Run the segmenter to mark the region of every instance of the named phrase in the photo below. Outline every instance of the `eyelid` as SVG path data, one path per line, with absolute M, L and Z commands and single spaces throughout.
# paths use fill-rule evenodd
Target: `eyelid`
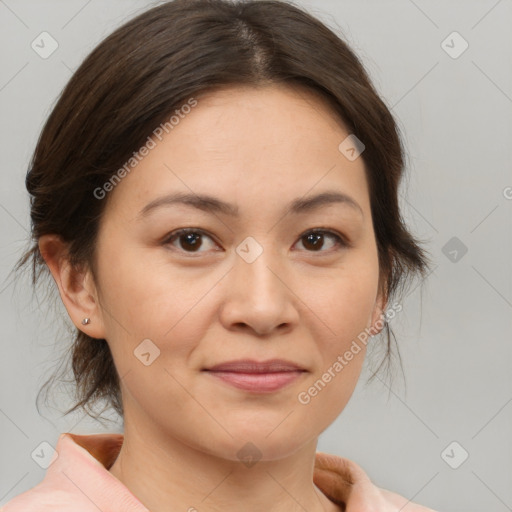
M 178 239 L 181 235 L 190 234 L 188 233 L 199 234 L 205 237 L 209 238 L 217 244 L 218 244 L 213 236 L 208 233 L 202 229 L 190 227 L 191 228 L 180 228 L 169 233 L 162 239 L 162 244 L 167 245 L 171 244 L 173 239 Z M 198 253 L 184 251 L 180 249 L 176 249 L 180 252 L 190 255 L 201 254 L 201 252 L 196 252 Z
M 353 245 L 347 236 L 335 229 L 324 227 L 317 227 L 308 229 L 301 233 L 294 244 L 300 241 L 305 236 L 312 233 L 319 233 L 334 239 L 338 247 L 333 249 L 322 251 L 306 251 L 307 253 L 320 255 L 329 254 L 334 251 L 342 249 L 347 249 L 353 247 Z M 218 244 L 213 236 L 200 228 L 188 227 L 190 228 L 180 228 L 171 232 L 164 237 L 162 241 L 163 245 L 170 245 L 173 239 L 177 239 L 182 235 L 192 233 L 197 234 L 209 238 L 214 242 Z M 175 249 L 184 254 L 193 257 L 207 251 L 202 251 L 196 252 L 190 251 L 186 251 L 179 249 Z
M 333 236 L 334 238 L 338 237 L 344 245 L 348 246 L 352 246 L 352 244 L 348 237 L 341 232 L 335 229 L 326 227 L 318 227 L 316 228 L 312 228 L 305 231 L 299 236 L 299 239 L 307 234 L 312 233 L 320 233 L 325 234 L 328 236 Z

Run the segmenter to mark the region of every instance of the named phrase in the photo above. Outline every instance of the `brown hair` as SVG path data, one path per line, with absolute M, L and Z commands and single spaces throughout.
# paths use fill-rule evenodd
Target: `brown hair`
M 369 188 L 372 216 L 378 250 L 381 280 L 388 299 L 400 293 L 415 274 L 425 275 L 428 268 L 428 257 L 406 228 L 399 210 L 398 189 L 404 169 L 404 154 L 398 128 L 391 113 L 375 90 L 359 59 L 341 38 L 313 16 L 289 3 L 279 0 L 173 0 L 147 10 L 113 32 L 92 51 L 70 79 L 42 130 L 26 176 L 26 187 L 31 196 L 31 245 L 15 266 L 16 271 L 32 262 L 32 284 L 36 287 L 42 272 L 50 274 L 38 248 L 38 238 L 45 234 L 58 234 L 68 243 L 70 263 L 78 268 L 86 265 L 95 276 L 95 242 L 99 223 L 106 201 L 96 199 L 93 191 L 104 184 L 145 142 L 148 136 L 190 97 L 231 85 L 255 86 L 282 83 L 305 88 L 325 98 L 348 130 L 365 144 L 363 157 Z M 70 352 L 77 402 L 66 414 L 82 407 L 92 418 L 91 404 L 103 400 L 123 417 L 119 379 L 107 342 L 89 337 L 77 328 Z M 390 359 L 392 333 L 386 321 L 387 341 L 385 359 Z

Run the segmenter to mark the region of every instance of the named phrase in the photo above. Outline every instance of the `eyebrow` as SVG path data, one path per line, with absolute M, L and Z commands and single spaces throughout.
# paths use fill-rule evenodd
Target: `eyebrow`
M 210 213 L 218 213 L 234 217 L 239 217 L 239 210 L 238 206 L 225 202 L 214 197 L 202 194 L 186 193 L 172 193 L 155 199 L 142 208 L 138 214 L 138 218 L 146 217 L 150 212 L 161 207 L 167 207 L 179 204 L 191 206 L 197 209 Z M 299 198 L 294 200 L 285 207 L 282 215 L 305 213 L 333 204 L 340 204 L 345 205 L 359 212 L 364 219 L 364 214 L 360 205 L 351 197 L 343 193 L 331 191 L 326 191 L 313 196 Z

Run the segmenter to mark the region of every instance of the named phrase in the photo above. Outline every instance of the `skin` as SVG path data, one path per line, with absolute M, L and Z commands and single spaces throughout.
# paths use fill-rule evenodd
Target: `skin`
M 308 389 L 347 350 L 360 333 L 377 323 L 386 304 L 379 287 L 379 265 L 363 159 L 349 161 L 337 148 L 349 133 L 321 99 L 304 91 L 276 85 L 257 88 L 231 88 L 198 97 L 198 105 L 109 193 L 96 247 L 97 275 L 69 268 L 65 245 L 54 234 L 41 237 L 39 245 L 73 323 L 93 337 L 107 339 L 120 377 L 125 414 L 124 444 L 110 472 L 125 484 L 152 512 L 173 510 L 224 511 L 248 511 L 340 511 L 312 482 L 317 437 L 337 418 L 349 400 L 358 381 L 366 350 L 362 349 L 306 406 L 297 401 L 299 393 Z M 201 370 L 218 363 L 246 357 L 260 361 L 279 357 L 298 363 L 306 370 L 292 384 L 271 393 L 253 393 L 237 389 Z M 160 206 L 139 219 L 138 214 L 153 199 L 172 192 L 207 194 L 239 207 L 240 218 L 202 211 L 186 205 Z M 361 210 L 335 202 L 304 213 L 283 215 L 283 208 L 291 201 L 326 191 L 342 192 L 357 202 Z M 147 367 L 133 353 L 144 339 L 150 339 L 161 352 Z M 249 236 L 264 250 L 254 262 L 248 264 L 235 250 Z M 196 250 L 183 236 L 166 242 L 166 235 L 186 227 L 206 232 Z M 344 247 L 327 233 L 316 247 L 304 237 L 314 228 L 324 228 L 346 237 L 351 246 Z M 241 463 L 236 453 L 248 442 L 255 444 L 262 458 L 250 468 Z M 80 324 L 84 316 L 91 319 L 89 326 Z

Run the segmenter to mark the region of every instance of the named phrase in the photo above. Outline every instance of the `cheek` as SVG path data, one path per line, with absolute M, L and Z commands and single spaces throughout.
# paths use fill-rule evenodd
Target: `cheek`
M 360 375 L 366 353 L 366 347 L 369 340 L 369 329 L 378 289 L 378 267 L 374 257 L 360 260 L 352 266 L 346 265 L 346 271 L 341 272 L 335 280 L 331 279 L 323 294 L 316 290 L 310 290 L 309 303 L 319 318 L 312 320 L 322 364 L 302 389 L 302 394 L 298 396 L 298 402 L 314 416 L 322 419 L 326 427 L 343 409 L 353 393 Z
M 210 299 L 214 293 L 208 294 L 219 280 L 219 275 L 210 273 L 201 276 L 188 270 L 178 269 L 166 263 L 140 264 L 150 259 L 142 254 L 135 256 L 136 250 L 130 255 L 122 255 L 108 271 L 103 271 L 102 279 L 104 295 L 102 301 L 108 341 L 121 376 L 132 370 L 140 371 L 141 362 L 136 354 L 150 352 L 151 360 L 157 354 L 157 362 L 171 371 L 181 373 L 183 364 L 204 336 L 212 320 L 213 307 Z M 143 386 L 146 374 L 154 374 L 156 365 L 141 376 Z M 154 375 L 147 382 L 149 387 L 154 386 Z
M 313 374 L 301 388 L 297 396 L 297 403 L 306 422 L 311 422 L 308 428 L 313 428 L 313 423 L 322 430 L 329 426 L 343 410 L 350 399 L 359 379 L 366 353 L 366 347 L 369 340 L 368 327 L 375 300 L 376 287 L 371 277 L 367 279 L 340 279 L 331 286 L 329 295 L 324 295 L 312 309 L 321 312 L 323 322 L 315 321 L 317 347 L 321 363 Z
M 340 361 L 334 360 L 320 372 L 312 377 L 310 381 L 298 392 L 296 399 L 296 404 L 297 417 L 301 418 L 304 432 L 314 432 L 318 435 L 330 426 L 345 408 L 353 393 L 358 381 L 364 359 L 365 347 L 361 346 L 359 354 L 353 356 L 350 361 L 344 360 L 342 354 Z
M 331 359 L 333 355 L 341 351 L 369 327 L 377 296 L 378 288 L 378 260 L 370 253 L 365 257 L 354 254 L 353 258 L 349 259 L 339 272 L 333 273 L 323 282 L 321 287 L 311 287 L 305 291 L 306 297 L 305 302 L 318 317 L 315 324 L 322 329 L 323 334 L 317 333 L 317 339 L 323 341 L 322 353 Z
M 103 253 L 102 277 L 104 296 L 104 306 L 111 312 L 114 322 L 110 321 L 110 328 L 118 331 L 120 323 L 134 337 L 139 336 L 159 338 L 170 329 L 197 303 L 200 296 L 199 284 L 197 279 L 187 277 L 187 273 L 173 268 L 164 261 L 155 263 L 144 249 L 139 251 L 132 247 L 123 254 L 115 255 L 109 246 Z M 106 262 L 115 261 L 115 264 Z

